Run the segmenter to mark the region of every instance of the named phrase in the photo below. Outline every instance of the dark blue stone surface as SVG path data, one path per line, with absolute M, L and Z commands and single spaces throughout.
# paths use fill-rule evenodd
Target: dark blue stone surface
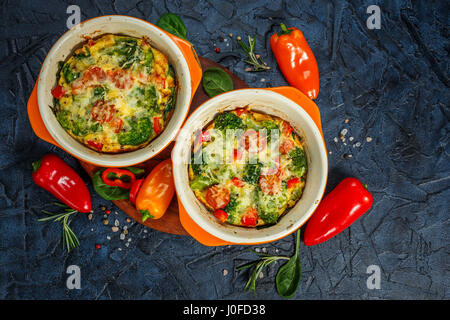
M 180 14 L 188 29 L 188 38 L 194 43 L 198 54 L 222 63 L 253 87 L 280 86 L 286 83 L 270 50 L 269 39 L 281 22 L 300 28 L 304 33 L 319 63 L 321 86 L 317 104 L 320 108 L 329 156 L 328 192 L 344 177 L 355 176 L 367 183 L 374 197 L 373 209 L 335 238 L 316 247 L 300 247 L 303 276 L 295 299 L 450 299 L 449 218 L 450 178 L 449 151 L 449 72 L 448 1 L 378 1 L 382 18 L 380 30 L 368 30 L 366 9 L 373 1 L 283 1 L 273 0 L 245 1 L 198 0 L 174 1 L 95 0 L 91 1 L 31 1 L 0 1 L 0 299 L 11 299 L 280 299 L 275 290 L 274 279 L 278 265 L 271 266 L 258 281 L 256 295 L 242 290 L 249 274 L 234 271 L 235 267 L 255 257 L 243 247 L 205 247 L 189 237 L 170 235 L 148 229 L 134 222 L 127 223 L 125 214 L 97 196 L 93 200 L 95 211 L 93 221 L 81 214 L 73 219 L 72 226 L 81 240 L 81 248 L 68 254 L 61 249 L 60 225 L 38 222 L 41 208 L 51 209 L 52 196 L 35 185 L 31 178 L 31 163 L 49 151 L 59 154 L 81 173 L 81 167 L 69 155 L 37 138 L 31 129 L 26 112 L 26 104 L 44 58 L 53 43 L 66 31 L 67 7 L 75 3 L 79 5 L 83 20 L 106 14 L 121 14 L 139 17 L 155 23 L 162 13 L 170 11 Z M 256 35 L 256 50 L 273 69 L 262 73 L 247 73 L 235 41 L 229 35 Z M 254 247 L 278 254 L 291 254 L 294 250 L 294 238 L 290 236 L 273 243 Z M 81 267 L 81 290 L 66 289 L 66 268 L 73 264 Z M 368 265 L 378 265 L 381 270 L 381 290 L 369 290 L 366 285 Z M 123 241 L 110 230 L 115 218 L 128 227 L 129 233 Z M 108 226 L 104 226 L 100 204 L 112 208 Z M 345 145 L 340 139 L 334 140 L 344 128 L 348 130 Z M 222 49 L 218 55 L 214 49 L 216 45 Z M 94 249 L 98 242 L 102 249 Z M 222 35 L 227 41 L 218 41 Z

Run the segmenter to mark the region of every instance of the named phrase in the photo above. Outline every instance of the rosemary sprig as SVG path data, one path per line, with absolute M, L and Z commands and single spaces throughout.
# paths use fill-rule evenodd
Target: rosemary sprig
M 272 263 L 278 260 L 289 260 L 289 257 L 281 256 L 274 256 L 260 253 L 250 250 L 252 252 L 258 255 L 261 259 L 246 264 L 238 267 L 236 270 L 242 270 L 250 268 L 254 268 L 243 290 L 247 290 L 249 289 L 255 292 L 256 286 L 256 282 L 260 275 L 263 269 L 268 266 Z
M 268 254 L 260 253 L 250 250 L 252 252 L 258 255 L 260 259 L 243 265 L 236 268 L 238 271 L 246 269 L 253 268 L 249 278 L 243 290 L 253 290 L 255 293 L 256 282 L 264 268 L 276 261 L 281 260 L 287 260 L 289 261 L 279 268 L 276 278 L 276 285 L 278 293 L 283 297 L 290 298 L 294 295 L 298 288 L 301 276 L 301 269 L 299 255 L 300 230 L 297 230 L 296 237 L 297 237 L 295 254 L 291 257 L 281 256 L 275 256 Z
M 65 205 L 61 203 L 55 203 L 54 204 L 63 208 L 64 208 L 64 212 L 60 213 L 53 213 L 46 210 L 40 210 L 44 213 L 48 215 L 48 217 L 38 219 L 39 222 L 51 221 L 56 222 L 62 222 L 62 243 L 63 249 L 65 249 L 69 252 L 75 248 L 79 248 L 80 243 L 77 237 L 69 225 L 70 225 L 69 217 L 73 214 L 79 212 L 73 209 L 72 209 Z
M 259 55 L 254 53 L 255 47 L 255 38 L 252 38 L 249 34 L 248 39 L 248 45 L 243 42 L 242 40 L 238 39 L 237 41 L 242 48 L 244 50 L 239 50 L 243 53 L 249 58 L 243 61 L 253 66 L 253 68 L 251 68 L 247 71 L 257 72 L 269 70 L 270 68 L 262 59 Z

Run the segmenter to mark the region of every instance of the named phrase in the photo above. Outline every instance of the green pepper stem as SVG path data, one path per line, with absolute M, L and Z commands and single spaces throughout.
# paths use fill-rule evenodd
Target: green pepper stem
M 32 163 L 33 169 L 33 173 L 35 172 L 40 168 L 41 164 L 41 160 L 39 160 L 37 161 Z
M 282 23 L 280 24 L 282 31 L 280 32 L 281 36 L 283 34 L 290 34 L 292 30 L 290 30 L 286 27 L 284 23 Z

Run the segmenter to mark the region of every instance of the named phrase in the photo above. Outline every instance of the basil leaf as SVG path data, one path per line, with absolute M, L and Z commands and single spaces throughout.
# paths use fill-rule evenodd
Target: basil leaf
M 276 287 L 278 292 L 281 296 L 285 298 L 289 298 L 293 297 L 299 285 L 301 277 L 301 265 L 299 255 L 299 246 L 300 232 L 298 229 L 297 234 L 297 240 L 296 251 L 294 255 L 290 258 L 288 262 L 281 267 L 278 272 L 276 278 Z
M 233 90 L 234 88 L 233 82 L 231 78 L 223 69 L 217 68 L 209 68 L 204 72 L 202 82 L 203 87 L 208 96 L 213 97 L 219 94 L 229 91 Z
M 122 168 L 131 172 L 136 176 L 140 176 L 138 175 L 144 174 L 145 170 L 141 168 L 137 167 L 124 167 L 126 168 Z
M 128 199 L 129 197 L 129 191 L 128 189 L 124 189 L 116 186 L 116 187 L 109 186 L 104 183 L 101 176 L 104 170 L 98 170 L 93 176 L 92 178 L 94 190 L 103 198 L 106 200 L 117 200 Z
M 186 27 L 184 23 L 178 15 L 168 12 L 170 13 L 165 13 L 161 16 L 156 25 L 162 29 L 180 38 L 187 40 L 186 35 L 187 31 Z

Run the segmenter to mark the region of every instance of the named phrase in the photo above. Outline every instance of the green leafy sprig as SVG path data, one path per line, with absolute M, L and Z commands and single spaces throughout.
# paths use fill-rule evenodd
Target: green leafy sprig
M 55 202 L 54 204 L 60 207 L 64 208 L 64 212 L 60 213 L 53 213 L 46 210 L 40 210 L 44 213 L 48 215 L 48 217 L 38 219 L 39 222 L 51 221 L 54 222 L 60 222 L 62 225 L 62 243 L 63 249 L 66 249 L 69 253 L 72 249 L 79 248 L 80 243 L 77 237 L 73 231 L 70 227 L 70 222 L 69 217 L 74 214 L 79 212 L 71 208 L 70 208 L 64 204 Z
M 243 53 L 248 57 L 243 61 L 253 66 L 248 71 L 256 72 L 265 71 L 269 70 L 270 68 L 262 59 L 259 54 L 255 54 L 255 38 L 252 38 L 249 34 L 248 39 L 248 45 L 243 42 L 242 40 L 238 39 L 237 41 L 243 50 L 239 50 Z
M 281 256 L 277 256 L 251 251 L 258 255 L 260 259 L 238 267 L 237 270 L 243 270 L 253 268 L 249 278 L 243 290 L 247 290 L 249 289 L 255 292 L 256 286 L 256 282 L 264 268 L 276 261 L 283 260 L 289 260 L 284 265 L 279 268 L 276 277 L 276 288 L 279 295 L 285 298 L 291 298 L 297 290 L 301 279 L 301 266 L 299 256 L 300 230 L 298 230 L 296 236 L 297 237 L 295 254 L 291 257 Z

